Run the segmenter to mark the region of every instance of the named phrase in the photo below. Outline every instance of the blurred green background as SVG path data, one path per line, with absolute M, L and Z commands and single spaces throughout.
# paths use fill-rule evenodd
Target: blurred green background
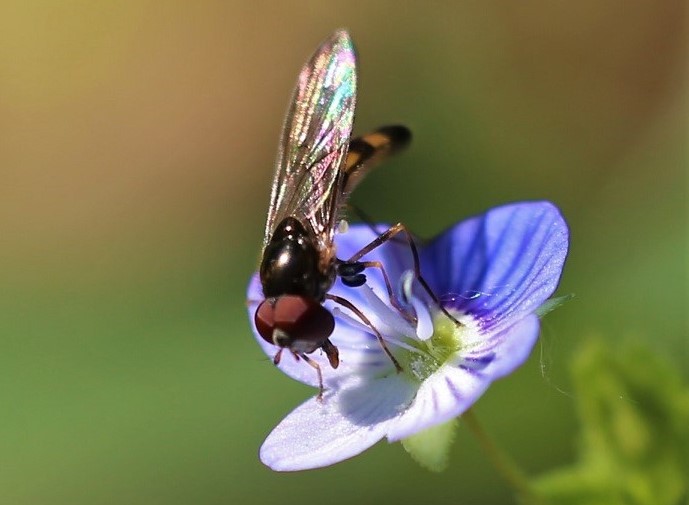
M 97 504 L 352 503 L 506 503 L 512 499 L 466 430 L 460 430 L 448 472 L 433 475 L 419 468 L 398 445 L 381 444 L 359 457 L 332 468 L 297 474 L 274 474 L 257 461 L 258 446 L 277 421 L 313 391 L 282 376 L 261 353 L 250 332 L 245 309 L 245 285 L 257 262 L 279 129 L 300 66 L 325 37 L 337 27 L 349 27 L 361 57 L 356 132 L 395 122 L 408 124 L 416 134 L 412 149 L 370 176 L 353 200 L 381 221 L 402 220 L 423 236 L 431 236 L 457 220 L 509 201 L 545 198 L 559 204 L 572 228 L 572 248 L 559 293 L 576 293 L 576 298 L 544 320 L 541 343 L 525 367 L 492 387 L 476 407 L 486 426 L 530 473 L 568 462 L 575 452 L 577 427 L 567 370 L 570 357 L 581 340 L 594 335 L 620 345 L 629 338 L 644 341 L 679 367 L 687 365 L 687 5 L 685 1 L 509 2 L 233 2 L 22 2 L 9 0 L 0 11 L 0 504 Z

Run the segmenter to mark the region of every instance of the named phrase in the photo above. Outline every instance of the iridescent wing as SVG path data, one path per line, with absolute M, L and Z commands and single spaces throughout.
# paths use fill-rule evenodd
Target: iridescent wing
M 326 250 L 332 243 L 337 213 L 341 204 L 345 177 L 341 168 L 346 156 L 353 123 L 356 94 L 356 61 L 354 48 L 348 33 L 344 31 L 337 31 L 319 47 L 301 71 L 283 127 L 264 238 L 264 247 L 270 239 L 276 226 L 287 216 L 295 216 L 311 227 L 317 237 L 319 249 Z

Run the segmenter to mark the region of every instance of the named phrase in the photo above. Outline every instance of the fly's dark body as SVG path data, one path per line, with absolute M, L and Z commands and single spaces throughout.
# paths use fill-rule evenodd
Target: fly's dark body
M 302 69 L 283 128 L 265 232 L 262 259 L 259 269 L 264 298 L 257 307 L 254 318 L 257 330 L 264 340 L 279 347 L 273 361 L 278 364 L 285 349 L 317 370 L 322 395 L 323 384 L 320 366 L 306 355 L 322 348 L 333 368 L 339 365 L 338 349 L 329 339 L 335 327 L 334 316 L 322 304 L 327 298 L 343 305 L 370 327 L 398 369 L 399 365 L 385 345 L 383 338 L 362 312 L 345 299 L 328 293 L 338 276 L 346 286 L 356 287 L 364 284 L 367 278 L 363 272 L 367 267 L 378 267 L 384 274 L 390 295 L 392 291 L 383 267 L 379 263 L 359 261 L 362 256 L 386 240 L 378 240 L 361 250 L 354 259 L 343 261 L 336 257 L 334 236 L 346 198 L 369 170 L 388 155 L 407 145 L 411 137 L 409 130 L 401 126 L 388 126 L 360 138 L 351 139 L 356 93 L 356 58 L 351 40 L 345 31 L 338 31 L 323 43 Z
M 259 272 L 264 294 L 268 298 L 286 295 L 298 295 L 311 298 L 321 302 L 335 281 L 335 263 L 331 261 L 323 272 L 320 267 L 321 258 L 315 242 L 313 232 L 308 231 L 304 225 L 295 217 L 289 216 L 281 221 L 264 251 Z

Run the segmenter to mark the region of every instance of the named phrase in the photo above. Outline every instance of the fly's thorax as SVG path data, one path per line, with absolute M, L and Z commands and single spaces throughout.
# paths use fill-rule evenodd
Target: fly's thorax
M 287 294 L 304 296 L 320 301 L 333 283 L 330 272 L 323 270 L 321 256 L 315 241 L 314 236 L 297 218 L 290 216 L 279 223 L 264 250 L 260 270 L 260 277 L 264 293 L 267 298 L 276 297 Z

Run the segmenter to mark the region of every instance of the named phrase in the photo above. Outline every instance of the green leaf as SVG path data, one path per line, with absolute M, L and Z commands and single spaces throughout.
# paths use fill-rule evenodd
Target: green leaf
M 574 360 L 572 373 L 578 409 L 582 425 L 579 461 L 571 467 L 559 470 L 538 478 L 533 481 L 535 489 L 553 503 L 564 504 L 586 504 L 675 505 L 688 495 L 687 476 L 689 472 L 689 393 L 682 383 L 678 372 L 658 358 L 650 349 L 636 345 L 619 345 L 614 351 L 598 340 L 585 345 Z
M 449 453 L 451 445 L 454 440 L 458 423 L 457 419 L 453 419 L 445 423 L 433 427 L 407 438 L 401 441 L 403 446 L 415 461 L 429 470 L 436 472 L 442 471 L 446 469 L 449 461 Z

